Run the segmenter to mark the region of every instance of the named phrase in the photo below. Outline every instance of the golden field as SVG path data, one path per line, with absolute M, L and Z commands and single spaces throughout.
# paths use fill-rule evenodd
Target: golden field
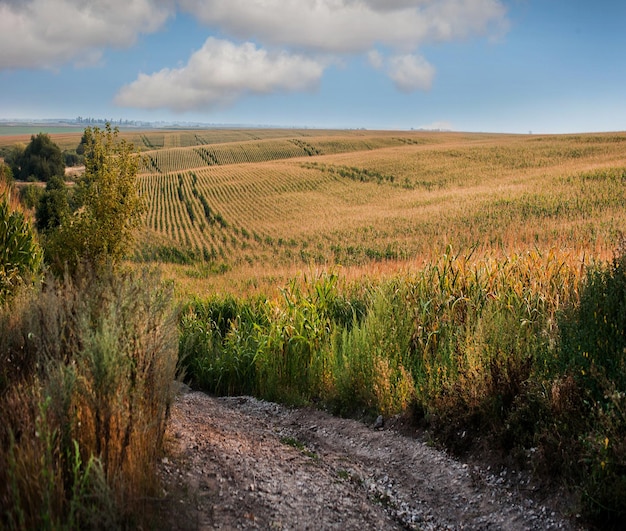
M 297 272 L 342 267 L 344 277 L 374 275 L 427 263 L 442 255 L 449 244 L 458 252 L 509 254 L 527 250 L 558 250 L 579 259 L 606 258 L 616 249 L 626 217 L 626 133 L 563 135 L 513 135 L 411 131 L 359 131 L 272 129 L 213 129 L 209 130 L 122 130 L 121 136 L 134 144 L 142 157 L 140 186 L 148 207 L 135 258 L 160 263 L 167 274 L 176 278 L 183 291 L 204 294 L 210 291 L 242 293 L 283 284 Z M 51 134 L 63 150 L 77 147 L 81 133 Z M 0 146 L 29 138 L 0 136 Z
M 158 245 L 162 260 L 179 264 L 167 267 L 192 290 L 241 291 L 291 277 L 295 271 L 337 267 L 375 274 L 433 260 L 444 252 L 447 244 L 460 251 L 471 249 L 509 254 L 530 249 L 545 251 L 553 249 L 580 257 L 606 257 L 613 252 L 625 222 L 626 134 L 600 134 L 548 136 L 412 132 L 337 132 L 291 131 L 291 138 L 278 131 L 276 137 L 146 151 L 141 183 L 142 191 L 149 207 L 141 247 L 147 259 Z M 171 249 L 181 250 L 182 255 L 167 255 Z

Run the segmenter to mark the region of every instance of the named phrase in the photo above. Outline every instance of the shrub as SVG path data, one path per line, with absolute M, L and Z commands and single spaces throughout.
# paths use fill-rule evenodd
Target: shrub
M 55 272 L 60 275 L 67 269 L 74 272 L 82 262 L 86 262 L 93 268 L 106 267 L 119 263 L 134 240 L 134 231 L 139 226 L 144 207 L 136 181 L 139 161 L 132 144 L 118 138 L 119 131 L 107 124 L 104 130 L 87 128 L 85 132 L 85 173 L 77 183 L 76 198 L 78 202 L 77 210 L 48 235 L 46 249 L 49 262 Z
M 22 188 L 20 192 L 20 199 L 26 208 L 31 210 L 36 209 L 38 205 L 40 200 L 44 193 L 44 189 L 39 186 L 35 184 L 29 184 Z
M 85 271 L 81 280 L 60 282 L 49 280 L 40 292 L 16 299 L 13 308 L 0 314 L 0 415 L 3 420 L 0 429 L 0 527 L 29 528 L 106 528 L 138 524 L 146 496 L 154 495 L 156 489 L 155 462 L 161 451 L 164 430 L 172 395 L 171 386 L 176 370 L 176 329 L 170 294 L 152 274 L 95 275 Z
M 53 177 L 47 182 L 45 190 L 40 196 L 36 206 L 36 223 L 38 231 L 45 232 L 55 229 L 68 220 L 70 213 L 70 209 L 69 194 L 64 180 L 60 177 Z
M 14 165 L 13 170 L 14 176 L 18 179 L 23 180 L 27 180 L 33 177 L 37 180 L 46 181 L 55 176 L 63 176 L 65 168 L 64 157 L 59 147 L 53 142 L 48 134 L 44 133 L 40 133 L 37 135 L 32 135 L 31 140 L 22 153 L 12 160 Z

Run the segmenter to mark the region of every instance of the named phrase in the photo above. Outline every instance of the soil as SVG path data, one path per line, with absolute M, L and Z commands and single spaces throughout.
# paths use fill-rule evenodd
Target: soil
M 183 392 L 175 400 L 167 431 L 167 453 L 158 467 L 165 486 L 162 525 L 171 529 L 259 529 L 314 530 L 327 529 L 356 530 L 409 529 L 432 530 L 448 529 L 515 530 L 581 529 L 575 518 L 567 518 L 554 509 L 555 494 L 549 496 L 533 485 L 529 477 L 519 472 L 456 460 L 429 445 L 423 437 L 409 436 L 398 429 L 399 419 L 388 419 L 382 427 L 332 416 L 322 411 L 308 408 L 293 409 L 249 397 L 215 398 L 200 392 Z

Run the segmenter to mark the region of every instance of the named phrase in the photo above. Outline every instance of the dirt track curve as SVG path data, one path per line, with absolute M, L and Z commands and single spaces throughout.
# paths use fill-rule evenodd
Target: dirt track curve
M 217 529 L 354 530 L 420 529 L 523 530 L 580 529 L 577 525 L 534 501 L 527 477 L 502 470 L 497 473 L 457 461 L 417 439 L 403 435 L 391 428 L 375 429 L 356 421 L 338 418 L 314 409 L 291 409 L 249 397 L 215 398 L 199 392 L 190 392 L 177 397 L 168 428 L 168 454 L 160 465 L 167 500 L 163 524 L 171 529 Z

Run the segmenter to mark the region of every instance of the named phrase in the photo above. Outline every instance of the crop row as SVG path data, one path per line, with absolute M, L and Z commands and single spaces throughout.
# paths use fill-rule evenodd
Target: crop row
M 159 174 L 142 176 L 143 192 L 149 205 L 146 224 L 154 242 L 194 251 L 194 256 L 217 256 L 230 262 L 253 259 L 266 263 L 334 263 L 354 265 L 431 255 L 452 239 L 460 248 L 475 246 L 514 249 L 559 245 L 568 248 L 586 247 L 601 251 L 612 245 L 626 220 L 623 207 L 626 202 L 625 175 L 623 167 L 529 179 L 522 189 L 514 182 L 500 180 L 497 189 L 471 184 L 458 188 L 408 189 L 398 186 L 381 186 L 372 181 L 354 182 L 356 170 L 338 165 L 332 172 L 326 165 L 305 165 L 301 162 L 278 161 L 270 163 L 216 166 L 165 175 Z
M 198 145 L 182 148 L 159 149 L 147 152 L 144 156 L 141 169 L 141 173 L 166 173 L 183 171 L 200 167 L 248 163 L 254 163 L 301 157 L 312 157 L 329 154 L 370 151 L 386 147 L 410 145 L 414 143 L 409 139 L 382 136 L 363 139 L 350 137 L 338 138 L 313 138 L 304 140 L 300 138 L 264 140 L 215 144 L 201 144 L 203 138 L 196 134 Z
M 346 184 L 337 183 L 333 177 L 322 172 L 302 169 L 295 165 L 286 172 L 284 167 L 275 167 L 239 165 L 235 174 L 227 168 L 214 168 L 175 174 L 146 176 L 142 178 L 142 192 L 147 200 L 146 229 L 159 236 L 156 240 L 162 239 L 195 249 L 213 248 L 226 255 L 236 251 L 284 244 L 285 248 L 297 246 L 295 241 L 287 246 L 288 238 L 280 237 L 286 222 L 298 215 L 299 211 L 309 210 L 307 204 L 314 195 L 328 190 L 332 182 L 338 196 L 345 192 Z
M 320 171 L 359 182 L 376 182 L 379 184 L 386 182 L 393 183 L 395 179 L 394 175 L 386 175 L 371 169 L 339 165 L 314 163 L 303 163 L 301 167 L 306 168 L 320 169 Z

